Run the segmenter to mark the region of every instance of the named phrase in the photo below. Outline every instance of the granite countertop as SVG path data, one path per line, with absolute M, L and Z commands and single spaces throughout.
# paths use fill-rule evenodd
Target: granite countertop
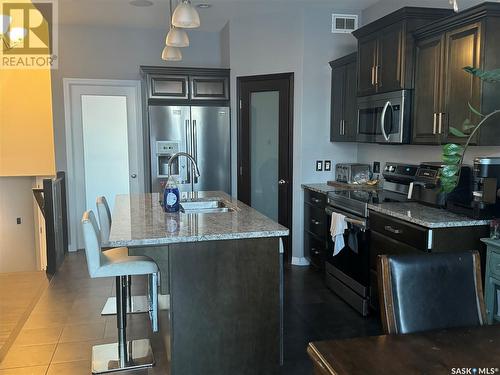
M 300 186 L 304 189 L 308 189 L 319 193 L 326 194 L 329 192 L 338 190 L 338 188 L 333 186 L 331 186 L 326 183 L 316 183 L 314 184 L 303 184 Z
M 390 203 L 372 204 L 368 204 L 368 209 L 377 212 L 432 229 L 437 228 L 462 227 L 473 226 L 489 225 L 490 220 L 478 220 L 472 219 L 466 216 L 453 213 L 446 210 L 427 206 L 414 202 L 397 203 L 391 202 Z
M 280 237 L 289 235 L 288 229 L 268 218 L 252 208 L 223 192 L 197 192 L 194 197 L 198 199 L 211 199 L 216 198 L 224 201 L 226 206 L 234 210 L 230 212 L 220 213 L 164 213 L 160 203 L 160 197 L 159 193 L 145 194 L 117 195 L 112 217 L 112 222 L 109 245 L 114 247 L 159 245 L 190 242 L 273 237 Z
M 341 183 L 336 183 L 336 186 L 329 185 L 328 183 L 316 183 L 314 184 L 303 184 L 300 186 L 304 189 L 308 189 L 319 193 L 326 194 L 330 192 L 336 191 L 355 190 L 366 190 L 375 191 L 380 188 L 378 186 L 364 185 L 347 184 Z

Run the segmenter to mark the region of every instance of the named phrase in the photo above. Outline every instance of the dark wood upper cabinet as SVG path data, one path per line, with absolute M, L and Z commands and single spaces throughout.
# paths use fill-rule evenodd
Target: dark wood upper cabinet
M 468 119 L 476 125 L 481 119 L 469 109 L 468 103 L 481 112 L 488 114 L 499 107 L 500 84 L 482 82 L 463 70 L 467 65 L 486 70 L 500 69 L 500 50 L 497 46 L 500 38 L 500 3 L 485 3 L 419 29 L 415 33 L 417 49 L 415 76 L 413 139 L 414 144 L 437 144 L 449 142 L 464 143 L 466 139 L 455 137 L 450 133 L 450 126 L 463 130 L 464 121 Z M 500 135 L 495 124 L 500 118 L 492 118 L 490 122 L 483 125 L 472 141 L 472 144 L 483 145 L 500 145 Z
M 353 34 L 358 40 L 358 96 L 362 96 L 413 88 L 414 49 L 414 42 L 412 34 L 417 28 L 449 15 L 453 12 L 448 9 L 443 9 L 408 7 L 404 7 L 353 32 Z
M 229 105 L 229 83 L 230 73 L 229 69 L 207 68 L 155 67 L 157 66 L 140 66 L 141 72 L 144 78 L 146 99 L 149 102 L 186 104 L 193 103 L 204 103 L 210 105 Z
M 440 79 L 442 72 L 442 58 L 444 51 L 444 36 L 438 36 L 421 41 L 416 44 L 416 70 L 415 75 L 417 78 L 415 82 L 415 91 L 419 95 L 415 95 L 414 104 L 414 108 L 420 108 L 414 111 L 413 130 L 412 135 L 414 143 L 430 143 L 439 141 L 437 118 L 437 114 L 440 108 L 441 91 Z
M 376 92 L 375 79 L 375 67 L 377 63 L 377 41 L 376 37 L 368 38 L 358 41 L 358 87 L 357 91 L 359 96 L 369 95 Z
M 354 53 L 329 63 L 332 69 L 331 88 L 331 109 L 330 140 L 333 142 L 350 142 L 355 141 L 357 128 L 357 69 L 356 58 L 357 54 Z

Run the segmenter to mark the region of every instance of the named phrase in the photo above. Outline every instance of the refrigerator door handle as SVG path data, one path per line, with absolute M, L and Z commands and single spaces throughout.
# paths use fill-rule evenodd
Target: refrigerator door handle
M 198 142 L 197 135 L 197 124 L 196 120 L 192 120 L 193 124 L 193 154 L 192 154 L 197 164 L 198 162 L 198 149 L 197 140 Z M 197 183 L 198 183 L 198 178 L 196 177 L 194 177 L 194 182 Z
M 186 152 L 190 154 L 191 153 L 192 143 L 192 134 L 190 126 L 190 120 L 186 118 L 185 122 L 186 130 Z M 186 163 L 186 171 L 187 183 L 190 184 L 192 180 L 191 171 L 192 169 L 190 163 Z

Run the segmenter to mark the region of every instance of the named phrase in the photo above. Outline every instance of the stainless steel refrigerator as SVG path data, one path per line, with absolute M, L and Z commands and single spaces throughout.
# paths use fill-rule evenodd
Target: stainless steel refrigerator
M 152 192 L 162 192 L 162 183 L 168 179 L 168 162 L 171 156 L 177 152 L 183 151 L 188 153 L 194 157 L 199 167 L 201 176 L 193 179 L 191 163 L 182 156 L 172 163 L 172 174 L 176 176 L 179 184 L 180 191 L 191 191 L 191 181 L 194 180 L 194 191 L 223 191 L 231 194 L 230 117 L 229 107 L 197 106 L 168 106 L 150 105 L 148 109 L 149 119 L 151 188 Z

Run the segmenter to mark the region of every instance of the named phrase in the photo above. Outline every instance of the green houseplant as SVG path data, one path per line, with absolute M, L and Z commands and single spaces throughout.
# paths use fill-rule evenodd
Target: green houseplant
M 468 104 L 470 111 L 481 119 L 475 126 L 470 119 L 466 119 L 462 125 L 462 130 L 450 126 L 449 131 L 454 137 L 467 138 L 464 145 L 450 143 L 443 145 L 443 150 L 442 159 L 444 166 L 441 173 L 441 186 L 443 191 L 448 193 L 454 190 L 458 183 L 460 176 L 460 172 L 464 159 L 465 154 L 470 143 L 477 131 L 492 117 L 500 113 L 500 109 L 495 110 L 488 114 L 482 114 L 469 103 Z M 470 74 L 485 82 L 492 83 L 500 83 L 500 69 L 489 71 L 485 71 L 471 67 L 465 67 L 464 70 Z

